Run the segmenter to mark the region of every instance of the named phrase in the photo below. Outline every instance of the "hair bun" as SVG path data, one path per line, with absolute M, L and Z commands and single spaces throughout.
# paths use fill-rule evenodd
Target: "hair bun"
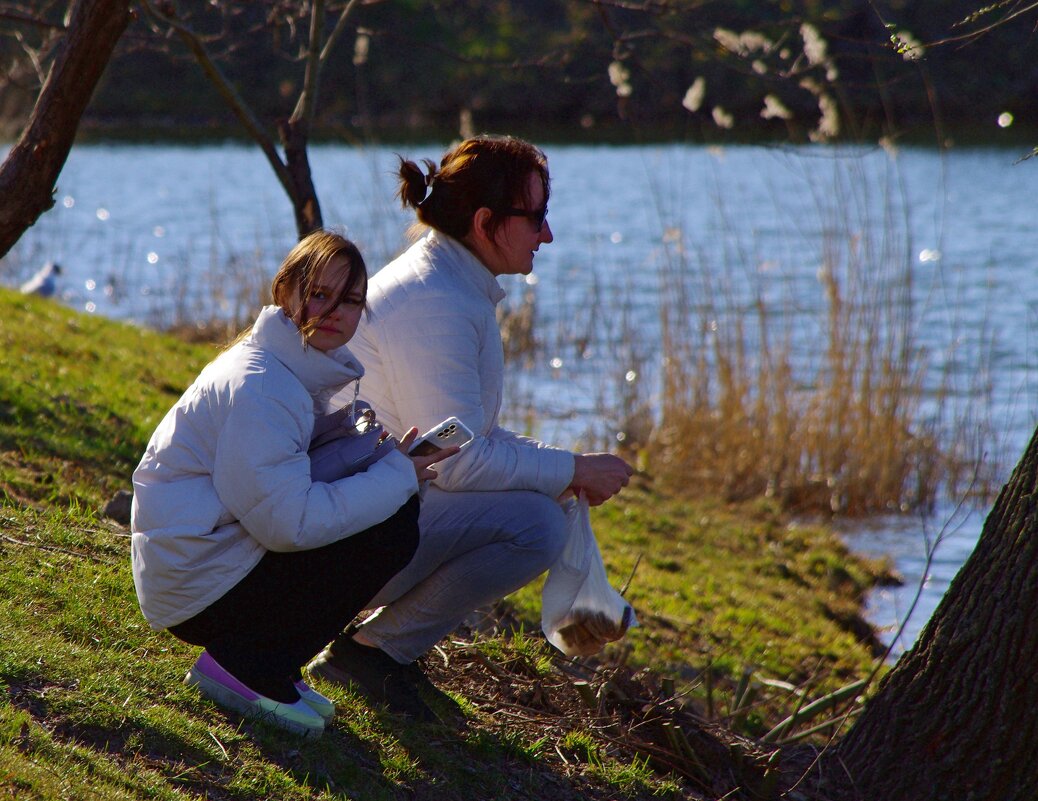
M 400 180 L 398 196 L 404 206 L 410 206 L 416 208 L 425 200 L 429 193 L 429 188 L 435 176 L 435 170 L 431 168 L 428 176 L 419 165 L 412 161 L 401 158 L 398 173 Z

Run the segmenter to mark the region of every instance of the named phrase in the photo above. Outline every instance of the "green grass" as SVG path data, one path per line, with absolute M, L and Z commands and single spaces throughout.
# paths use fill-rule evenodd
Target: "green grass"
M 607 724 L 582 702 L 573 680 L 576 671 L 593 683 L 599 698 L 618 696 L 622 669 L 653 668 L 639 677 L 641 691 L 673 678 L 701 714 L 725 721 L 740 674 L 751 664 L 760 701 L 741 709 L 737 725 L 750 734 L 765 730 L 796 706 L 794 691 L 772 692 L 760 679 L 781 679 L 806 688 L 812 697 L 868 674 L 873 654 L 846 630 L 875 567 L 852 558 L 826 530 L 791 526 L 770 503 L 736 506 L 666 497 L 645 486 L 594 512 L 594 521 L 610 574 L 618 584 L 634 571 L 628 593 L 642 624 L 597 662 L 570 665 L 549 652 L 538 632 L 538 587 L 530 586 L 510 601 L 527 635 L 447 641 L 429 657 L 436 679 L 466 710 L 462 726 L 412 725 L 341 689 L 324 686 L 341 711 L 322 740 L 304 741 L 219 709 L 180 683 L 197 650 L 148 627 L 137 606 L 129 567 L 129 532 L 99 512 L 116 490 L 129 489 L 129 477 L 159 419 L 215 351 L 211 346 L 189 345 L 172 338 L 72 312 L 56 304 L 0 290 L 0 677 L 0 799 L 377 799 L 688 798 L 691 785 L 625 743 L 616 710 Z
M 593 521 L 609 574 L 617 585 L 631 578 L 626 597 L 636 609 L 641 623 L 620 643 L 609 646 L 606 654 L 636 665 L 648 665 L 679 678 L 678 685 L 723 712 L 744 669 L 752 669 L 756 678 L 778 679 L 821 695 L 867 674 L 875 654 L 856 636 L 863 594 L 885 570 L 882 564 L 855 559 L 826 528 L 793 524 L 780 513 L 777 503 L 762 500 L 733 506 L 709 501 L 680 501 L 646 489 L 634 489 L 593 512 Z M 512 596 L 524 615 L 534 621 L 539 613 L 539 581 Z M 777 696 L 768 701 L 772 709 L 795 704 L 794 696 Z M 761 733 L 763 724 L 751 716 L 746 732 Z
M 4 502 L 45 502 L 63 506 L 78 502 L 93 506 L 119 488 L 127 488 L 129 476 L 140 457 L 152 429 L 198 371 L 217 352 L 210 346 L 188 345 L 141 329 L 71 312 L 57 304 L 4 292 L 0 296 L 4 318 L 0 325 L 0 352 L 4 353 L 0 377 L 0 488 Z

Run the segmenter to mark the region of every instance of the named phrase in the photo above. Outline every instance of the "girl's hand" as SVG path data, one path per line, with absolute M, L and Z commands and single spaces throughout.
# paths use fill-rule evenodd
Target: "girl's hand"
M 418 482 L 430 480 L 438 475 L 436 471 L 431 469 L 432 465 L 460 451 L 460 446 L 451 446 L 423 456 L 408 456 L 414 465 Z M 418 435 L 417 427 L 413 427 L 402 437 L 397 449 L 405 455 L 412 446 Z

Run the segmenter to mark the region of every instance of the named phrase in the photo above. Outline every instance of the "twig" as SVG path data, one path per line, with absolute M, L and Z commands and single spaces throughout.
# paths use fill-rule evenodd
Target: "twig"
M 347 20 L 355 6 L 359 4 L 360 0 L 350 0 L 340 15 L 331 33 L 330 33 L 320 54 L 320 60 L 322 64 L 327 61 L 331 52 L 345 28 Z
M 669 769 L 681 775 L 700 786 L 701 789 L 709 791 L 713 789 L 706 784 L 702 775 L 698 775 L 689 768 L 688 760 L 681 755 L 668 750 L 656 744 L 629 737 L 622 740 L 601 732 L 597 735 L 604 740 L 624 750 L 631 750 L 652 758 L 665 766 Z
M 141 0 L 141 4 L 149 16 L 161 23 L 169 26 L 181 39 L 194 56 L 205 74 L 242 124 L 250 136 L 260 147 L 285 190 L 292 197 L 292 183 L 286 166 L 277 152 L 272 139 L 265 131 L 262 123 L 210 56 L 198 35 L 184 24 L 160 12 L 152 5 L 151 0 Z
M 30 25 L 41 28 L 64 32 L 68 28 L 63 24 L 53 23 L 43 19 L 15 11 L 5 10 L 0 12 L 0 20 L 5 20 Z
M 223 745 L 210 729 L 208 730 L 208 734 L 214 741 L 218 746 L 223 754 L 225 760 L 229 760 L 229 756 L 228 753 Z
M 814 734 L 818 733 L 838 724 L 842 726 L 850 717 L 854 717 L 860 714 L 864 707 L 853 707 L 847 712 L 842 713 L 810 728 L 796 733 L 782 739 L 775 743 L 779 746 L 785 746 Z
M 103 558 L 93 554 L 71 550 L 57 546 L 40 543 L 35 543 L 18 539 L 5 534 L 0 534 L 0 539 L 12 544 L 24 547 L 30 547 L 92 560 L 99 563 L 114 566 L 117 562 Z
M 618 593 L 622 596 L 625 596 L 631 584 L 642 559 L 644 554 L 640 552 L 637 557 L 636 561 L 630 572 L 629 576 L 620 589 Z
M 303 119 L 308 129 L 312 125 L 322 63 L 320 48 L 320 41 L 323 33 L 324 7 L 324 0 L 314 0 L 312 7 L 310 24 L 309 41 L 304 74 L 303 87 L 292 115 L 292 122 Z

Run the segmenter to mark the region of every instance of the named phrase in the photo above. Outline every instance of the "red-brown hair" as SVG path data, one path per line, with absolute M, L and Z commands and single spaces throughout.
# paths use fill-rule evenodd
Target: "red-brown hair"
M 529 175 L 536 174 L 542 182 L 545 204 L 550 194 L 550 181 L 545 154 L 535 146 L 515 137 L 483 135 L 465 140 L 444 155 L 438 168 L 431 160 L 423 160 L 425 171 L 413 161 L 400 159 L 398 196 L 403 206 L 415 208 L 419 222 L 461 241 L 469 234 L 475 213 L 481 208 L 488 208 L 491 212 L 489 227 L 491 235 L 505 222 L 507 209 L 529 205 L 528 193 Z

